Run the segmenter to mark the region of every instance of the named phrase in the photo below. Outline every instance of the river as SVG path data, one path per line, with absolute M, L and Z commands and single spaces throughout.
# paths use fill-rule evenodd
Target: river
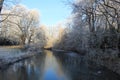
M 16 63 L 10 66 L 6 69 L 4 70 L 0 70 L 0 80 L 120 80 L 120 76 L 113 72 L 105 68 L 100 66 L 96 66 L 95 64 L 91 62 L 87 62 L 85 58 L 84 57 L 73 53 L 69 53 L 56 51 L 57 52 L 47 51 L 43 51 L 45 52 L 36 55 L 30 58 Z

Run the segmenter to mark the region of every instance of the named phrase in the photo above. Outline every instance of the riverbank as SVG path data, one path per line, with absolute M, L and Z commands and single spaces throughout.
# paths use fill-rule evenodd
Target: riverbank
M 41 53 L 41 50 L 37 48 L 33 47 L 27 48 L 25 51 L 23 47 L 19 46 L 12 46 L 8 47 L 10 46 L 6 46 L 4 47 L 0 47 L 0 69 L 4 69 L 8 67 L 10 65 L 16 62 L 29 58 L 37 54 L 37 53 Z M 88 61 L 92 61 L 96 63 L 97 65 L 101 65 L 106 67 L 111 70 L 119 74 L 120 76 L 120 58 L 118 56 L 119 51 L 117 50 L 108 49 L 104 51 L 99 49 L 95 49 L 91 50 L 83 55 L 80 53 L 76 53 L 79 54 L 80 54 L 85 57 Z M 52 49 L 52 51 L 63 52 L 75 52 L 73 51 L 68 51 L 64 50 Z
M 119 51 L 117 50 L 107 49 L 104 51 L 100 49 L 93 49 L 95 50 L 91 50 L 85 55 L 86 59 L 90 60 L 96 63 L 97 65 L 101 65 L 113 71 L 114 72 L 118 73 L 120 76 L 120 58 L 118 56 Z
M 100 65 L 105 67 L 113 71 L 114 72 L 119 74 L 120 76 L 120 58 L 118 57 L 119 51 L 120 50 L 114 49 L 108 49 L 104 50 L 100 49 L 92 49 L 88 51 L 82 50 L 78 52 L 77 50 L 77 52 L 74 50 L 69 50 L 69 52 L 72 51 L 70 52 L 74 52 L 80 55 L 85 57 L 88 61 L 91 61 L 96 63 L 96 65 Z M 63 50 L 53 49 L 54 52 L 54 50 L 59 51 L 65 51 L 63 52 L 67 51 L 68 53 L 68 50 Z
M 20 46 L 15 46 L 17 47 L 13 46 L 10 46 L 12 47 L 6 46 L 8 47 L 0 47 L 0 69 L 5 69 L 10 65 L 16 62 L 29 58 L 37 54 L 38 53 L 40 53 L 40 51 L 31 50 L 31 49 L 26 50 L 22 50 Z

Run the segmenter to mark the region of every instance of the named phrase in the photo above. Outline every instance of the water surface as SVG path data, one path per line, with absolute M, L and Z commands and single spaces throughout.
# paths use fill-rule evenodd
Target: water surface
M 88 63 L 84 58 L 83 56 L 80 56 L 73 53 L 54 52 L 48 51 L 44 51 L 44 52 L 32 57 L 32 58 L 22 61 L 19 62 L 12 65 L 7 69 L 5 70 L 1 70 L 0 73 L 0 80 L 120 80 L 120 76 L 107 69 L 103 67 L 97 66 L 96 65 L 92 63 Z

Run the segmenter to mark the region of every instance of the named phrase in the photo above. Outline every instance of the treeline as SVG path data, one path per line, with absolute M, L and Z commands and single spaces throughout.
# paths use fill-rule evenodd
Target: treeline
M 38 45 L 39 47 L 43 47 L 45 45 L 46 41 L 45 36 L 45 32 L 42 30 L 39 19 L 39 12 L 37 10 L 33 9 L 29 9 L 23 5 L 17 4 L 9 6 L 4 6 L 4 4 L 3 4 L 1 9 L 2 9 L 1 13 L 0 30 L 0 45 L 15 45 L 13 44 L 18 45 Z M 9 5 L 10 5 L 10 3 L 6 3 L 7 1 L 2 0 L 3 2 Z M 12 3 L 15 3 L 13 0 Z
M 118 0 L 77 0 L 73 2 L 70 2 L 71 5 L 73 10 L 72 13 L 72 21 L 68 24 L 66 25 L 69 26 L 65 29 L 63 35 L 62 33 L 62 38 L 54 44 L 54 48 L 68 50 L 76 51 L 77 52 L 88 51 L 94 49 L 104 49 L 102 50 L 111 49 L 120 50 L 120 1 Z

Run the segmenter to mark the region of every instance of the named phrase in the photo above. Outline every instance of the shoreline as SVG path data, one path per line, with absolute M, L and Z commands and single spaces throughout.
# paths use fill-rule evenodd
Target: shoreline
M 75 52 L 77 51 L 71 50 L 63 50 L 59 49 L 61 50 L 57 49 L 53 49 L 52 51 L 57 51 L 70 52 L 74 52 L 79 55 L 82 56 L 83 56 L 89 61 L 95 62 L 97 65 L 100 65 L 107 68 L 116 73 L 120 75 L 120 58 L 118 56 L 119 50 L 110 49 L 106 49 L 104 52 L 102 49 L 95 49 L 87 51 Z M 87 53 L 84 53 L 85 52 Z
M 85 53 L 85 55 L 80 54 L 82 53 L 76 53 L 76 52 L 74 53 L 81 55 L 79 56 L 84 56 L 88 61 L 92 61 L 96 63 L 98 65 L 104 66 L 105 67 L 116 73 L 120 75 L 120 68 L 119 70 L 120 66 L 120 58 L 117 58 L 119 57 L 115 54 L 119 51 L 115 50 L 106 50 L 104 53 L 103 51 L 98 49 L 99 50 L 93 49 L 95 50 L 90 50 L 89 52 Z M 17 62 L 24 60 L 33 56 L 41 52 L 41 50 L 39 50 L 39 51 L 35 49 L 35 50 L 31 48 L 32 49 L 29 49 L 22 53 L 19 53 L 16 57 L 15 55 L 12 57 L 7 57 L 8 56 L 10 55 L 6 55 L 6 57 L 5 57 L 1 57 L 0 55 L 0 69 L 5 69 L 11 65 Z M 70 52 L 75 52 L 71 50 L 72 51 L 61 50 L 57 49 L 52 49 L 54 50 L 49 50 L 51 51 Z M 18 47 L 13 48 L 15 47 L 10 48 L 10 47 L 0 47 L 1 48 L 7 48 L 5 49 L 9 48 L 12 49 L 16 49 Z M 45 50 L 47 50 L 46 48 Z
M 0 70 L 8 68 L 11 65 L 15 63 L 27 59 L 41 52 L 41 51 L 32 51 L 32 50 L 26 50 L 25 52 L 21 52 L 16 54 L 16 55 L 12 55 L 12 53 L 5 53 L 5 54 L 3 53 L 3 55 L 2 56 L 0 56 Z M 2 51 L 0 52 L 0 54 L 2 54 Z M 4 55 L 4 56 L 3 55 Z M 10 56 L 11 55 L 11 56 Z

